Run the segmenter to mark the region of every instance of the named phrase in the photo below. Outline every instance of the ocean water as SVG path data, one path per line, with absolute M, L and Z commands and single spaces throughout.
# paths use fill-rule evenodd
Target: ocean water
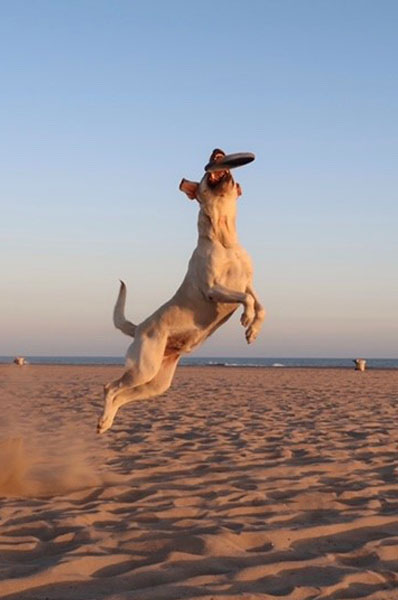
M 179 365 L 198 366 L 255 367 L 278 368 L 341 368 L 354 369 L 354 364 L 353 359 L 347 358 L 280 358 L 276 357 L 272 358 L 266 357 L 195 357 L 185 356 L 181 360 Z M 25 356 L 27 362 L 31 364 L 86 365 L 124 365 L 124 357 L 90 356 Z M 368 369 L 398 369 L 398 358 L 394 359 L 370 358 L 365 357 Z M 12 363 L 14 356 L 0 356 L 0 363 L 4 364 Z

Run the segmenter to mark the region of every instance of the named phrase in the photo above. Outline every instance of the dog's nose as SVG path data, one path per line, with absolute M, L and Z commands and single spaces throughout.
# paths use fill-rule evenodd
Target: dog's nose
M 225 152 L 222 150 L 218 148 L 214 149 L 210 156 L 209 161 L 209 163 L 211 163 L 221 159 L 221 158 L 225 156 Z

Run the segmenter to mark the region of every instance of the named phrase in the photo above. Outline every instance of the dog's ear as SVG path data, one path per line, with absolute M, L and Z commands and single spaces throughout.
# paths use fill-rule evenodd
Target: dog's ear
M 192 200 L 196 199 L 196 195 L 199 184 L 198 182 L 193 182 L 182 178 L 179 188 L 182 191 Z

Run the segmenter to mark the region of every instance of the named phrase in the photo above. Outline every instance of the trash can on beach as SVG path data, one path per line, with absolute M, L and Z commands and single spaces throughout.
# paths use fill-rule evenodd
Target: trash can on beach
M 356 359 L 353 361 L 355 364 L 355 370 L 364 372 L 366 368 L 366 360 L 364 359 Z

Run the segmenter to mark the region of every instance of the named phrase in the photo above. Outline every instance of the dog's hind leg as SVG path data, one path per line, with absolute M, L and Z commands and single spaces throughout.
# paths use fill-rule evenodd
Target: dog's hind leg
M 98 433 L 103 433 L 111 427 L 116 414 L 119 408 L 125 404 L 134 401 L 142 400 L 157 396 L 163 393 L 170 387 L 180 356 L 174 355 L 168 357 L 164 357 L 160 367 L 156 375 L 149 381 L 140 385 L 134 386 L 127 377 L 123 380 L 124 375 L 116 382 L 122 382 L 122 386 L 118 384 L 111 389 L 112 384 L 105 386 L 105 404 L 103 414 L 99 420 L 97 429 Z

